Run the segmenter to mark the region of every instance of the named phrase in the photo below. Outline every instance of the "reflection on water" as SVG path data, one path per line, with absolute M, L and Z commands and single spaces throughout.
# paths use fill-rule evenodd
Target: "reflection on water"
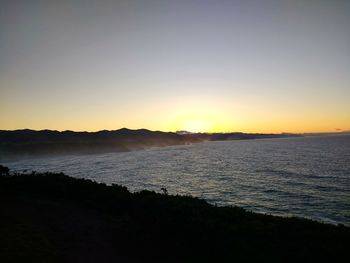
M 145 189 L 155 190 L 159 192 L 161 187 L 165 187 L 170 194 L 177 194 L 198 196 L 218 205 L 237 205 L 253 211 L 286 216 L 301 216 L 327 222 L 350 224 L 350 136 L 344 136 L 270 139 L 222 142 L 211 142 L 185 146 L 158 148 L 142 151 L 79 156 L 65 156 L 35 159 L 4 163 L 11 168 L 19 170 L 56 171 L 62 171 L 70 176 L 89 178 L 100 182 L 121 184 L 126 186 L 133 191 Z

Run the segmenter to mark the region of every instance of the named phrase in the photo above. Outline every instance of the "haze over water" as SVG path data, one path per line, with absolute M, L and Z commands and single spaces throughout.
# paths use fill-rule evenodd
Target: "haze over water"
M 110 184 L 114 183 L 126 186 L 131 190 L 136 191 L 147 189 L 160 192 L 160 188 L 165 187 L 170 194 L 192 195 L 203 198 L 211 203 L 221 205 L 236 205 L 252 211 L 277 215 L 305 217 L 324 222 L 350 224 L 350 134 L 349 135 L 332 136 L 234 141 L 200 143 L 187 146 L 177 146 L 151 149 L 140 151 L 78 156 L 64 156 L 23 160 L 4 163 L 9 167 L 16 170 L 27 170 L 64 172 L 68 175 L 81 178 L 87 178 Z

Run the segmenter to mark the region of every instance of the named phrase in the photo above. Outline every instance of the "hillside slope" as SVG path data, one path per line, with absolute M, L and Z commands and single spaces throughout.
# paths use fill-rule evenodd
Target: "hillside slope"
M 252 213 L 236 207 L 216 207 L 196 198 L 181 196 L 173 196 L 146 191 L 131 193 L 124 187 L 115 185 L 109 186 L 82 179 L 76 179 L 60 174 L 27 174 L 7 175 L 5 171 L 0 178 L 0 201 L 2 205 L 0 221 L 0 262 L 7 262 L 285 262 L 318 261 L 339 262 L 348 255 L 350 244 L 350 231 L 349 227 L 324 224 L 304 219 L 277 217 Z

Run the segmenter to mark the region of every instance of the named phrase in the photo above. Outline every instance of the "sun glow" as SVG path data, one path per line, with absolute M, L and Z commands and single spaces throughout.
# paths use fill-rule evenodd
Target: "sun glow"
M 184 122 L 183 126 L 183 130 L 184 130 L 195 133 L 202 132 L 206 132 L 211 130 L 212 128 L 212 126 L 210 122 L 205 120 L 200 120 L 196 119 L 198 120 L 188 120 Z
M 214 96 L 201 95 L 182 97 L 175 97 L 163 102 L 159 107 L 154 109 L 160 117 L 162 125 L 161 129 L 167 131 L 174 131 L 184 130 L 195 133 L 199 133 L 228 132 L 234 130 L 236 121 L 231 109 L 232 104 L 232 100 L 223 100 L 217 101 Z M 158 113 L 161 112 L 161 117 Z

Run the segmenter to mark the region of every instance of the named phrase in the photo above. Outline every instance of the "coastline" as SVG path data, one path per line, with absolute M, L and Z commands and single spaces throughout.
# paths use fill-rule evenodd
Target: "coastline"
M 216 207 L 200 199 L 188 196 L 169 196 L 164 189 L 163 194 L 147 191 L 132 193 L 125 187 L 117 185 L 110 186 L 84 179 L 76 179 L 62 174 L 46 173 L 14 174 L 8 175 L 4 172 L 0 178 L 0 197 L 4 205 L 1 220 L 1 258 L 6 262 L 14 262 L 19 260 L 53 262 L 109 262 L 113 260 L 123 262 L 205 262 L 260 261 L 287 262 L 324 260 L 339 261 L 347 255 L 347 249 L 350 244 L 350 228 L 343 225 L 331 225 L 300 218 L 286 218 L 249 212 L 237 207 Z

